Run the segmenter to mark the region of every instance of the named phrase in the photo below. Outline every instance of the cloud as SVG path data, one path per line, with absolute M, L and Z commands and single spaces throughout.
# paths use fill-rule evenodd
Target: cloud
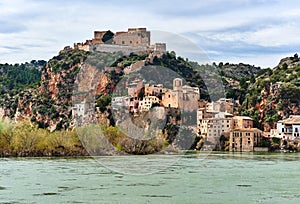
M 26 29 L 24 25 L 13 22 L 8 22 L 0 20 L 0 33 L 4 33 L 7 34 L 19 32 L 24 31 Z
M 280 60 L 275 58 L 299 51 L 300 45 L 299 35 L 300 31 L 300 7 L 296 1 L 290 0 L 283 1 L 273 0 L 243 0 L 239 1 L 231 0 L 181 1 L 177 0 L 171 1 L 154 1 L 138 0 L 126 1 L 116 0 L 100 2 L 95 0 L 55 1 L 15 0 L 1 1 L 0 25 L 0 37 L 1 41 L 0 50 L 0 63 L 29 61 L 33 59 L 49 59 L 66 45 L 71 45 L 75 42 L 81 42 L 91 38 L 94 30 L 110 30 L 114 31 L 125 30 L 129 27 L 146 27 L 150 30 L 166 31 L 180 35 L 192 42 L 206 53 L 211 60 L 218 61 L 232 60 L 241 62 L 250 61 L 261 66 L 272 66 Z M 197 58 L 197 52 L 191 51 L 183 53 L 188 58 Z M 174 42 L 170 42 L 168 48 L 176 49 Z M 269 59 L 264 62 L 262 56 Z M 10 47 L 19 49 L 6 49 Z

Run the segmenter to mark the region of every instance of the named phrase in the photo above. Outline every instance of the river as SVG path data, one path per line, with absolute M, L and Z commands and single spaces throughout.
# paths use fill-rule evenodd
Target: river
M 263 154 L 251 153 L 222 153 L 214 152 L 210 154 L 202 153 L 177 156 L 173 155 L 125 156 L 92 158 L 88 157 L 74 158 L 0 158 L 0 203 L 79 203 L 202 203 L 206 204 L 211 203 L 236 203 L 240 204 L 253 203 L 287 203 L 300 203 L 300 154 L 292 153 L 267 153 Z M 129 170 L 132 166 L 133 171 Z

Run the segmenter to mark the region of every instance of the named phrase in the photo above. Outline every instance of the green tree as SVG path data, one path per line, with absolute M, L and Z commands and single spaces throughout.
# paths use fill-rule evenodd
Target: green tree
M 103 35 L 102 40 L 105 44 L 112 44 L 113 39 L 114 35 L 114 33 L 109 30 Z

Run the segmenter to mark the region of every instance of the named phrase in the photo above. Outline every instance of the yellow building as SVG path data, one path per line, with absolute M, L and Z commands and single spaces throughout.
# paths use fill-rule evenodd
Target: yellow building
M 148 96 L 158 96 L 164 94 L 168 89 L 163 87 L 163 85 L 161 84 L 153 85 L 145 84 L 145 95 Z
M 263 132 L 260 130 L 256 128 L 247 128 L 242 129 L 235 129 L 230 132 L 230 140 L 229 151 L 254 151 L 254 147 L 258 146 L 259 142 L 261 141 L 262 135 Z
M 162 96 L 162 103 L 164 107 L 177 108 L 187 111 L 196 111 L 198 107 L 198 101 L 200 96 L 199 89 L 198 87 L 193 87 L 185 85 L 183 87 L 183 80 L 179 78 L 175 78 L 173 81 L 173 90 L 167 90 Z
M 230 133 L 230 137 L 229 139 L 230 143 L 229 147 L 229 151 L 254 151 L 254 147 L 258 146 L 263 136 L 263 132 L 257 128 L 253 128 L 253 119 L 249 117 L 245 116 L 234 116 L 232 120 L 232 127 L 233 127 Z
M 173 108 L 179 108 L 179 92 L 171 90 L 167 90 L 162 96 L 162 104 L 164 107 Z
M 233 126 L 232 124 L 233 129 L 240 129 L 249 128 L 253 128 L 253 119 L 247 116 L 234 116 L 233 119 Z

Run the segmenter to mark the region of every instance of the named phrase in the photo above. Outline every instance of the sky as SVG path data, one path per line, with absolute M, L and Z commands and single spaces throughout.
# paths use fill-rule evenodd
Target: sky
M 276 66 L 282 57 L 291 56 L 300 51 L 300 4 L 295 0 L 206 0 L 184 1 L 174 0 L 170 1 L 164 0 L 134 0 L 130 1 L 118 0 L 103 1 L 89 0 L 53 0 L 49 1 L 43 0 L 0 0 L 0 63 L 20 63 L 40 59 L 47 60 L 58 54 L 59 50 L 67 45 L 71 45 L 75 42 L 82 42 L 93 37 L 93 30 L 126 31 L 128 27 L 145 27 L 149 30 L 168 32 L 187 40 L 196 46 L 206 55 L 210 62 L 237 63 L 241 62 L 262 67 L 263 68 Z M 189 49 L 181 46 L 178 50 Z M 189 58 L 196 58 L 193 56 L 182 56 Z M 168 49 L 173 47 L 167 44 Z

